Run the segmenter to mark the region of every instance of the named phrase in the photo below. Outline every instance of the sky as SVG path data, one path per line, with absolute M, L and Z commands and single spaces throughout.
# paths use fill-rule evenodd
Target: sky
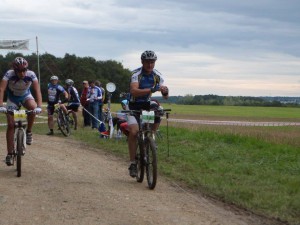
M 18 51 L 26 55 L 36 51 L 36 36 L 38 40 L 39 54 L 48 53 L 62 58 L 66 53 L 82 57 L 93 57 L 97 60 L 115 60 L 122 63 L 124 67 L 133 70 L 141 66 L 140 57 L 141 53 L 146 50 L 154 50 L 157 55 L 156 69 L 161 72 L 172 96 L 199 95 L 213 94 L 227 96 L 300 96 L 300 0 L 253 0 L 249 1 L 233 0 L 92 0 L 38 0 L 0 0 L 0 40 L 19 39 L 30 39 L 29 51 Z M 8 50 L 0 50 L 0 54 L 6 55 Z

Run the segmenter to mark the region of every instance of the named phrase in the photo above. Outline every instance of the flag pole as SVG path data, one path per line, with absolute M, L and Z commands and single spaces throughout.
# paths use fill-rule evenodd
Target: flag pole
M 38 37 L 36 35 L 36 47 L 37 51 L 36 49 L 37 53 L 37 59 L 38 69 L 38 73 L 39 85 L 41 85 L 40 75 L 40 71 L 39 58 L 38 42 Z

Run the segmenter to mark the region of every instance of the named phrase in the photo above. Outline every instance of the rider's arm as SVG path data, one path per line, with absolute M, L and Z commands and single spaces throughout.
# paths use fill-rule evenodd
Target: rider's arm
M 67 91 L 64 91 L 64 95 L 66 100 L 69 100 L 70 98 L 70 96 Z
M 131 94 L 135 97 L 139 96 L 143 96 L 151 93 L 151 88 L 139 89 L 139 83 L 137 82 L 133 82 L 135 83 L 131 83 L 130 86 L 130 94 Z
M 6 89 L 8 81 L 3 79 L 2 78 L 0 85 L 0 106 L 3 106 L 4 93 Z
M 34 80 L 32 84 L 33 90 L 34 90 L 37 104 L 37 106 L 41 108 L 42 106 L 42 97 L 39 82 L 38 84 L 38 80 Z

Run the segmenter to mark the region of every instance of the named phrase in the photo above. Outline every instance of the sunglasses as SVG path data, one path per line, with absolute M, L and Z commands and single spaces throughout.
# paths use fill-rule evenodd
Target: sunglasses
M 20 73 L 22 72 L 26 72 L 27 70 L 27 68 L 23 68 L 25 69 L 21 69 L 15 70 Z

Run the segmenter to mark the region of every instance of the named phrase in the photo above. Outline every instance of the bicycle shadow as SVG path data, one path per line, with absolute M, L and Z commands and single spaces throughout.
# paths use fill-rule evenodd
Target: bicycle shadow
M 15 166 L 8 166 L 5 164 L 5 160 L 1 160 L 0 173 L 0 179 L 3 178 L 13 178 L 17 177 L 16 168 Z

